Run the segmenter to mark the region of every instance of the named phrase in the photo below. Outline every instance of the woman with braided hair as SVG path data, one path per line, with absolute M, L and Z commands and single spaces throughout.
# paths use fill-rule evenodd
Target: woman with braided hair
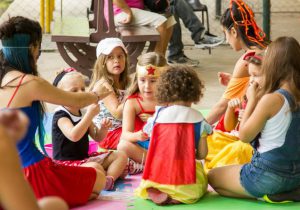
M 268 41 L 266 37 L 264 32 L 258 27 L 254 18 L 254 14 L 250 7 L 241 0 L 231 0 L 229 8 L 225 11 L 221 18 L 221 24 L 226 37 L 226 41 L 230 44 L 233 50 L 237 51 L 244 50 L 245 52 L 239 59 L 236 63 L 233 71 L 232 75 L 227 74 L 223 72 L 218 72 L 219 79 L 223 85 L 226 85 L 227 87 L 221 99 L 214 106 L 211 110 L 207 117 L 208 123 L 213 124 L 217 122 L 225 112 L 227 107 L 228 101 L 234 98 L 242 98 L 245 94 L 246 88 L 247 90 L 249 80 L 248 67 L 248 62 L 244 60 L 245 55 L 246 55 L 250 52 L 260 53 L 265 49 L 268 44 Z

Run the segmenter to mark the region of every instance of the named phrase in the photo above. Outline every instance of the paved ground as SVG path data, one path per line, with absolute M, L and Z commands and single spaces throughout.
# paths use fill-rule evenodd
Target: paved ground
M 227 45 L 221 46 L 212 50 L 212 54 L 210 56 L 206 50 L 195 49 L 189 33 L 183 26 L 183 40 L 185 44 L 185 54 L 191 58 L 200 60 L 200 65 L 196 69 L 200 76 L 205 82 L 206 89 L 204 97 L 199 104 L 196 105 L 196 108 L 207 109 L 214 105 L 222 94 L 224 89 L 218 84 L 217 77 L 217 72 L 222 71 L 231 72 L 237 59 L 244 52 L 235 52 Z M 42 77 L 46 78 L 47 80 L 52 81 L 55 76 L 55 72 L 60 69 L 67 66 L 57 51 L 55 44 L 50 42 L 50 35 L 44 34 L 42 47 L 45 51 L 42 54 L 38 62 L 38 66 Z M 300 41 L 300 32 L 299 28 L 300 22 L 300 13 L 289 13 L 285 14 L 279 13 L 272 13 L 271 20 L 271 37 L 274 39 L 279 36 L 293 36 Z M 15 0 L 11 6 L 0 18 L 0 23 L 7 18 L 8 14 L 11 16 L 18 15 L 24 15 L 33 18 L 38 19 L 39 15 L 39 9 L 38 0 Z M 65 15 L 69 13 L 84 14 L 89 3 L 87 1 L 71 0 L 63 0 L 63 14 Z M 218 21 L 211 16 L 211 27 L 213 33 L 220 35 L 222 34 Z M 56 8 L 55 16 L 60 16 L 60 1 L 56 1 Z M 299 0 L 293 1 L 295 7 L 300 7 Z M 260 23 L 262 19 L 261 14 L 257 14 L 256 17 Z M 210 9 L 213 5 L 208 1 L 206 1 Z M 284 3 L 288 1 L 281 0 L 276 0 L 276 4 L 280 1 Z M 49 106 L 50 112 L 53 108 L 53 106 Z

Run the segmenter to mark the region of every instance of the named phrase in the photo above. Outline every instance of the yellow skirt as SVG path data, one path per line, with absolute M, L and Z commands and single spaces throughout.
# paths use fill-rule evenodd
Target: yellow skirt
M 173 199 L 177 200 L 183 203 L 190 204 L 197 202 L 207 191 L 207 187 L 208 183 L 206 175 L 204 172 L 202 165 L 200 161 L 196 161 L 196 184 L 186 185 L 165 185 L 154 182 L 147 180 L 142 180 L 139 186 L 135 191 L 135 195 L 144 199 L 148 199 L 147 187 L 148 188 L 153 187 L 167 194 Z
M 248 163 L 251 161 L 253 149 L 249 143 L 244 143 L 240 141 L 238 137 L 219 131 L 213 131 L 215 132 L 207 137 L 208 153 L 206 158 L 204 167 L 206 172 L 213 168 L 223 166 L 234 164 L 243 164 Z

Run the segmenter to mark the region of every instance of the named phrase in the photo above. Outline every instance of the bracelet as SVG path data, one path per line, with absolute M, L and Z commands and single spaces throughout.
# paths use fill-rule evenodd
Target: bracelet
M 98 92 L 92 91 L 93 94 L 97 96 L 97 101 L 101 100 L 100 99 L 100 96 L 96 93 Z

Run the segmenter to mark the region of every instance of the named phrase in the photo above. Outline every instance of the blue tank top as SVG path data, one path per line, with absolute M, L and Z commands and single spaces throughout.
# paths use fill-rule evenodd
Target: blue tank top
M 18 109 L 22 111 L 26 114 L 30 121 L 28 131 L 26 135 L 17 145 L 17 146 L 22 163 L 22 167 L 24 168 L 29 166 L 44 159 L 45 156 L 39 151 L 35 144 L 35 137 L 38 126 L 39 115 L 38 106 L 39 102 L 38 101 L 34 101 L 31 106 L 19 108 Z

